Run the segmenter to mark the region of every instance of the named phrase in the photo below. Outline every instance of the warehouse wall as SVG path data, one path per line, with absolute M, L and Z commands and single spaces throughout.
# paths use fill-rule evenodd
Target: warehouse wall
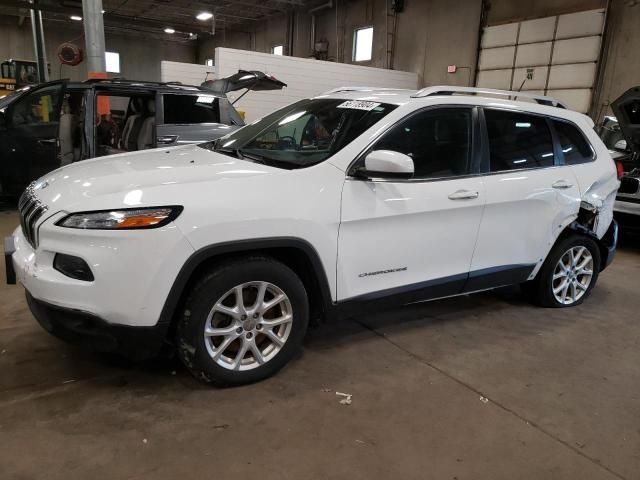
M 106 34 L 106 50 L 120 53 L 121 72 L 118 76 L 132 79 L 160 81 L 160 60 L 168 60 L 184 62 L 196 62 L 196 46 L 192 45 L 133 36 Z M 87 78 L 86 63 L 84 62 L 75 67 L 65 66 L 61 68 L 56 56 L 56 48 L 63 42 L 72 40 L 84 49 L 81 26 L 70 28 L 44 23 L 46 55 L 51 66 L 50 79 L 67 78 L 74 80 L 83 80 Z M 19 27 L 17 16 L 0 16 L 0 59 L 16 58 L 35 59 L 31 26 L 29 18 Z
M 609 106 L 616 98 L 630 88 L 640 84 L 640 2 L 632 2 L 628 0 L 612 0 L 610 7 L 607 29 L 605 36 L 605 47 L 603 56 L 605 64 L 601 77 L 601 84 L 597 90 L 594 105 L 594 116 L 598 118 L 611 113 Z
M 487 14 L 487 25 L 494 25 L 522 20 L 525 20 L 581 11 L 601 8 L 605 8 L 607 4 L 607 0 L 528 0 L 524 2 L 509 0 L 486 0 Z

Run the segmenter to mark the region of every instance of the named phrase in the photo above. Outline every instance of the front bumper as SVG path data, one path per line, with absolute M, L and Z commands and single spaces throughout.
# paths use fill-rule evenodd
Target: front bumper
M 32 313 L 40 325 L 51 334 L 69 343 L 77 345 L 92 351 L 103 352 L 114 352 L 135 360 L 140 360 L 152 357 L 159 353 L 167 337 L 168 325 L 159 324 L 152 327 L 134 327 L 110 324 L 98 317 L 88 312 L 55 306 L 36 299 L 26 290 L 26 300 Z
M 6 237 L 4 240 L 4 255 L 5 261 L 6 283 L 11 285 L 16 284 L 16 275 L 13 263 L 12 256 L 15 251 L 15 249 L 13 237 Z

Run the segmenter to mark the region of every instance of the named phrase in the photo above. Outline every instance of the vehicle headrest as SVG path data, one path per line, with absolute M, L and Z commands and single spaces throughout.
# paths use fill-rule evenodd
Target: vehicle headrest
M 151 98 L 146 101 L 147 111 L 150 113 L 155 113 L 155 99 Z

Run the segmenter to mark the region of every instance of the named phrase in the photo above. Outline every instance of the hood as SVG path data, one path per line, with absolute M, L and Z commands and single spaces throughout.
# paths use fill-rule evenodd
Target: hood
M 202 83 L 201 87 L 212 91 L 219 94 L 226 94 L 233 91 L 244 89 L 256 91 L 275 90 L 280 90 L 288 85 L 272 76 L 259 71 L 238 70 L 238 73 L 225 78 L 207 81 Z
M 629 148 L 636 156 L 640 156 L 640 86 L 636 86 L 628 90 L 611 104 L 613 111 L 617 118 L 621 130 Z
M 36 196 L 47 205 L 52 213 L 58 211 L 84 211 L 102 209 L 129 208 L 139 206 L 158 206 L 170 204 L 180 204 L 186 190 L 191 192 L 198 188 L 216 189 L 215 182 L 273 174 L 282 171 L 275 168 L 227 156 L 193 145 L 188 145 L 164 149 L 157 149 L 116 155 L 78 162 L 58 169 L 38 179 L 34 187 Z

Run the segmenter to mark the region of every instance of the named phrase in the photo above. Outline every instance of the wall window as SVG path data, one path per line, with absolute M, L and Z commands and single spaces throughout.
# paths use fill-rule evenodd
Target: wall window
M 164 124 L 187 124 L 216 123 L 220 123 L 219 98 L 209 95 L 173 95 L 169 94 L 163 96 L 164 118 Z
M 110 73 L 120 73 L 120 62 L 119 53 L 115 52 L 105 52 L 106 71 Z
M 206 58 L 205 65 L 208 66 L 214 66 L 214 60 L 211 58 L 207 59 Z
M 593 152 L 590 145 L 578 128 L 566 122 L 558 121 L 553 121 L 554 126 L 560 143 L 566 165 L 571 165 L 585 163 L 593 160 Z
M 544 117 L 526 114 L 487 109 L 484 111 L 489 140 L 490 158 L 490 171 L 502 171 L 526 168 L 548 167 L 554 165 L 554 157 L 552 140 L 550 131 Z
M 271 50 L 271 53 L 275 55 L 280 55 L 280 56 L 284 55 L 284 49 L 283 45 L 275 45 L 277 46 L 273 46 Z
M 370 61 L 372 57 L 373 33 L 373 27 L 368 27 L 367 28 L 355 29 L 354 35 L 353 60 L 357 62 Z
M 414 115 L 394 128 L 375 144 L 372 150 L 389 150 L 399 152 L 410 156 L 414 162 L 414 178 L 443 178 L 471 174 L 471 143 L 472 138 L 471 127 L 471 111 L 466 108 L 443 108 L 425 111 Z

